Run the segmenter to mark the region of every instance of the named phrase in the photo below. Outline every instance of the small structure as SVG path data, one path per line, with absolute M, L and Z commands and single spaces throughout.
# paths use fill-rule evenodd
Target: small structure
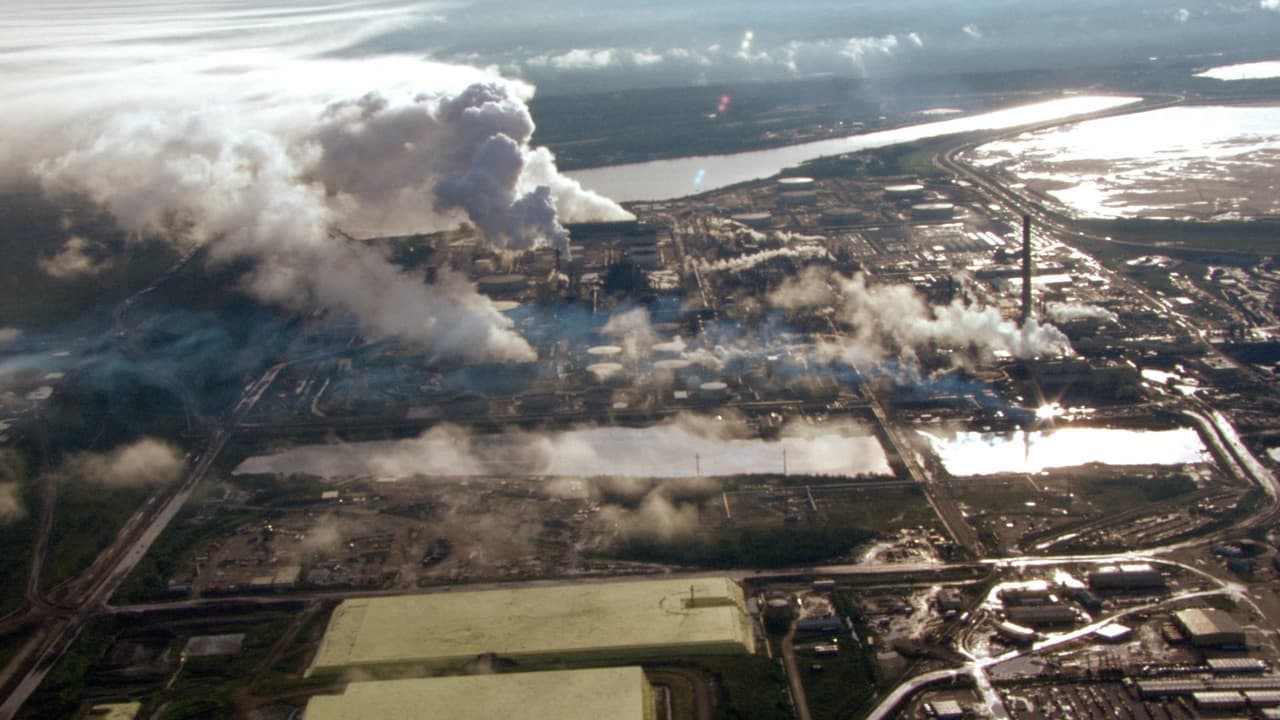
M 949 699 L 932 702 L 928 704 L 928 708 L 932 715 L 940 720 L 961 720 L 964 716 L 964 708 L 956 700 Z
M 1132 629 L 1127 626 L 1117 623 L 1111 623 L 1100 628 L 1094 632 L 1094 636 L 1100 641 L 1110 643 L 1116 643 L 1125 642 L 1132 638 Z
M 1034 641 L 1037 636 L 1036 630 L 1011 622 L 1001 622 L 996 627 L 997 634 L 1003 638 L 1017 644 L 1028 644 Z
M 94 705 L 88 712 L 87 717 L 96 720 L 135 720 L 141 711 L 142 704 L 138 702 L 129 702 L 125 703 L 110 703 Z
M 235 634 L 228 634 L 196 636 L 189 638 L 181 654 L 188 658 L 238 654 L 241 650 L 245 636 L 244 632 Z

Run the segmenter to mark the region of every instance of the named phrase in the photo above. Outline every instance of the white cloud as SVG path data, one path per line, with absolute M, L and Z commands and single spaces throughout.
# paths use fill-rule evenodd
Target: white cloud
M 53 256 L 40 258 L 37 263 L 40 270 L 48 276 L 58 279 L 69 279 L 95 275 L 111 266 L 109 261 L 96 259 L 87 251 L 90 247 L 89 241 L 82 236 L 71 235 L 64 243 L 60 251 Z
M 962 31 L 971 38 L 978 39 L 982 39 L 983 34 L 976 24 L 971 23 L 962 27 Z
M 1280 0 L 1260 0 L 1259 5 L 1262 9 L 1280 12 Z
M 1185 8 L 1181 8 L 1173 13 L 1173 18 L 1176 22 L 1185 23 L 1191 18 L 1191 12 Z M 1280 2 L 1280 0 L 1272 0 L 1276 2 Z

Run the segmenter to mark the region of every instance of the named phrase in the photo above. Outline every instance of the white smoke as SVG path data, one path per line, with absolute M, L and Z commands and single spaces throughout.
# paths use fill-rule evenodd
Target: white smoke
M 1048 316 L 1056 323 L 1067 323 L 1074 320 L 1087 319 L 1097 319 L 1114 322 L 1118 321 L 1118 316 L 1110 310 L 1094 305 L 1088 305 L 1064 303 L 1050 304 L 1047 309 Z
M 83 453 L 72 456 L 62 470 L 71 477 L 112 487 L 157 486 L 169 484 L 181 476 L 184 466 L 183 456 L 175 447 L 154 438 L 145 438 L 103 454 Z
M 17 341 L 23 336 L 23 331 L 18 328 L 0 326 L 0 345 L 3 345 Z
M 658 342 L 658 336 L 652 325 L 649 312 L 646 308 L 637 307 L 612 315 L 608 321 L 602 328 L 602 332 L 616 339 L 627 357 L 633 359 L 646 357 L 651 353 L 653 345 Z
M 52 256 L 38 259 L 38 267 L 43 273 L 56 279 L 68 279 L 95 275 L 111 266 L 109 260 L 100 260 L 92 256 L 88 251 L 92 245 L 86 237 L 72 234 L 64 243 L 60 251 Z
M 830 259 L 830 255 L 824 247 L 813 245 L 804 245 L 795 247 L 788 247 L 766 250 L 754 253 L 703 264 L 703 271 L 708 272 L 724 272 L 739 273 L 779 258 L 792 258 L 798 261 L 816 259 Z
M 849 277 L 810 267 L 798 277 L 789 280 L 769 296 L 770 305 L 790 311 L 807 310 L 828 312 L 850 332 L 846 337 L 826 348 L 833 356 L 860 368 L 868 368 L 880 363 L 893 352 L 909 354 L 927 345 L 986 354 L 1002 351 L 1018 358 L 1063 354 L 1070 351 L 1069 339 L 1053 326 L 1040 324 L 1032 318 L 1021 326 L 1003 318 L 996 308 L 971 306 L 959 299 L 948 305 L 930 307 L 913 287 L 902 285 L 872 285 L 862 273 Z
M 461 278 L 447 276 L 432 287 L 401 272 L 377 251 L 332 232 L 335 226 L 374 233 L 420 232 L 451 226 L 467 215 L 495 248 L 522 248 L 545 244 L 568 245 L 561 220 L 613 219 L 628 216 L 620 207 L 557 173 L 551 153 L 528 145 L 534 129 L 526 104 L 533 90 L 485 71 L 402 57 L 357 60 L 317 59 L 314 48 L 267 50 L 200 35 L 207 30 L 154 8 L 123 24 L 104 23 L 102 42 L 86 43 L 58 33 L 41 54 L 26 51 L 17 38 L 0 38 L 9 54 L 0 59 L 0 89 L 6 90 L 0 156 L 6 179 L 33 173 L 50 192 L 81 192 L 111 211 L 125 231 L 166 236 L 183 245 L 205 244 L 214 263 L 248 259 L 254 268 L 243 284 L 257 298 L 296 309 L 318 305 L 355 313 L 368 335 L 400 337 L 423 344 L 436 353 L 469 359 L 529 360 L 535 353 L 491 303 Z M 68 246 L 45 270 L 63 273 L 88 271 L 82 247 Z M 212 13 L 207 20 L 237 25 L 236 12 Z M 201 41 L 174 42 L 184 32 Z M 148 12 L 164 20 L 148 23 Z

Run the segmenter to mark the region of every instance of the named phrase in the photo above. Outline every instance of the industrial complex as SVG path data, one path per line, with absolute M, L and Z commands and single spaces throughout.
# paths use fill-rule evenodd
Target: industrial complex
M 353 682 L 338 696 L 319 695 L 310 699 L 305 710 L 306 720 L 378 720 L 397 717 L 409 720 L 446 717 L 467 720 L 506 718 L 526 718 L 530 720 L 597 720 L 604 718 L 623 720 L 656 720 L 657 714 L 653 690 L 641 667 L 630 667 L 430 678 L 426 679 Z
M 343 601 L 335 610 L 308 674 L 331 673 L 354 669 L 372 672 L 459 670 L 481 661 L 504 663 L 521 668 L 581 666 L 611 662 L 635 662 L 701 654 L 751 654 L 756 644 L 740 587 L 729 579 L 710 579 L 630 582 L 429 594 Z

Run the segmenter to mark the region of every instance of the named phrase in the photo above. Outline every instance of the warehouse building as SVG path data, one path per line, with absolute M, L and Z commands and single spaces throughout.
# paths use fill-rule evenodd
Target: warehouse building
M 305 712 L 306 720 L 412 720 L 448 717 L 452 720 L 491 720 L 497 718 L 519 718 L 523 720 L 596 720 L 603 718 L 626 720 L 656 720 L 656 709 L 652 687 L 639 666 L 585 670 L 496 674 L 350 683 L 342 695 L 324 695 L 311 697 Z
M 499 658 L 525 668 L 637 662 L 693 655 L 752 654 L 755 642 L 741 587 L 726 577 L 701 579 L 624 582 L 354 599 L 345 601 L 335 610 L 308 674 L 335 674 L 354 667 L 369 671 L 420 672 L 461 669 L 482 657 Z
M 1124 591 L 1158 589 L 1165 587 L 1165 581 L 1161 573 L 1148 563 L 1129 563 L 1113 566 L 1103 566 L 1088 574 L 1088 584 L 1092 590 L 1119 590 Z
M 1238 623 L 1225 611 L 1214 609 L 1198 608 L 1178 611 L 1174 615 L 1176 623 L 1182 629 L 1193 646 L 1202 648 L 1207 647 L 1217 648 L 1244 647 L 1246 643 L 1245 633 Z

